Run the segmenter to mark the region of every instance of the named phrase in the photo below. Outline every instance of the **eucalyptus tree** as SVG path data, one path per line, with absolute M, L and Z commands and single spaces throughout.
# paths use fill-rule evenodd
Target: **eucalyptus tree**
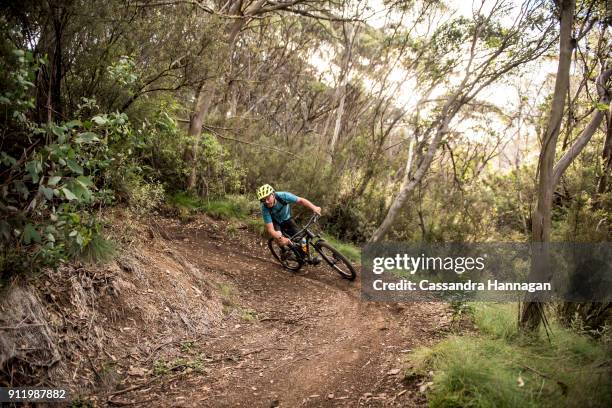
M 575 0 L 563 0 L 558 2 L 556 10 L 560 23 L 559 48 L 559 57 L 554 91 L 539 158 L 536 208 L 532 217 L 532 241 L 539 243 L 550 243 L 552 224 L 551 218 L 554 190 L 564 172 L 584 148 L 597 130 L 605 115 L 610 101 L 610 92 L 608 81 L 612 75 L 612 69 L 607 58 L 599 61 L 600 72 L 595 81 L 599 101 L 595 104 L 595 108 L 587 125 L 559 159 L 556 159 L 558 139 L 563 125 L 564 113 L 567 108 L 572 54 L 576 46 L 591 29 L 597 20 L 601 19 L 601 14 L 588 12 L 582 18 L 581 29 L 576 31 L 577 21 Z M 544 312 L 542 303 L 533 300 L 535 295 L 527 296 L 522 308 L 520 323 L 522 328 L 532 330 L 538 327 L 543 318 Z M 530 280 L 548 281 L 553 273 L 548 264 L 548 253 L 544 245 L 541 256 L 533 257 L 530 272 Z M 569 120 L 566 126 L 573 127 Z M 582 6 L 595 3 L 585 2 Z
M 410 35 L 417 25 L 425 23 L 436 8 L 436 2 L 420 1 L 408 4 L 393 3 L 385 10 L 377 10 L 377 14 L 385 17 L 372 20 L 367 18 L 371 10 L 365 9 L 358 15 L 365 16 L 363 22 L 331 23 L 326 27 L 329 34 L 323 41 L 330 51 L 327 57 L 330 63 L 324 74 L 332 80 L 326 81 L 333 90 L 330 103 L 331 110 L 324 121 L 317 126 L 321 150 L 325 151 L 327 168 L 346 187 L 337 191 L 340 198 L 336 205 L 349 208 L 357 197 L 361 197 L 386 160 L 384 156 L 384 146 L 400 125 L 409 108 L 400 106 L 397 102 L 397 96 L 402 91 L 401 83 L 396 77 L 400 72 L 399 67 L 409 51 Z M 404 70 L 404 76 L 408 76 L 408 70 Z M 407 21 L 406 26 L 402 26 L 402 21 Z
M 163 10 L 151 2 L 136 3 L 117 1 L 99 3 L 88 1 L 50 1 L 2 2 L 3 16 L 18 29 L 19 36 L 9 34 L 16 47 L 29 49 L 38 57 L 46 58 L 36 75 L 37 109 L 39 122 L 65 120 L 82 104 L 82 98 L 94 98 L 101 109 L 106 111 L 125 110 L 141 97 L 157 92 L 176 92 L 198 80 L 206 71 L 201 57 L 208 44 L 212 42 L 214 34 L 202 19 L 200 8 L 192 4 L 167 4 Z
M 452 123 L 459 112 L 485 89 L 523 65 L 538 58 L 551 48 L 554 41 L 554 24 L 546 17 L 547 9 L 542 3 L 528 1 L 517 8 L 507 1 L 499 0 L 488 6 L 484 0 L 473 12 L 472 18 L 459 17 L 439 27 L 431 37 L 420 39 L 419 45 L 426 47 L 427 51 L 420 61 L 420 66 L 424 73 L 424 80 L 420 83 L 430 85 L 434 83 L 443 92 L 442 96 L 434 99 L 434 105 L 430 108 L 431 116 L 421 132 L 427 144 L 427 149 L 416 165 L 416 169 L 409 179 L 404 180 L 383 221 L 369 241 L 374 242 L 381 241 L 390 230 L 400 210 L 412 192 L 428 171 L 443 138 L 449 135 Z M 512 23 L 506 24 L 501 20 L 511 18 L 513 14 Z
M 48 122 L 62 120 L 64 113 L 64 107 L 62 93 L 62 83 L 69 63 L 66 59 L 66 44 L 77 27 L 73 23 L 76 10 L 75 1 L 63 1 L 49 0 L 44 2 L 28 1 L 24 2 L 14 1 L 7 1 L 0 4 L 3 20 L 14 29 L 2 34 L 7 35 L 16 48 L 32 50 L 36 58 L 44 57 L 46 61 L 40 67 L 37 73 L 35 82 L 36 88 L 36 118 L 38 122 Z
M 267 18 L 280 13 L 294 14 L 314 19 L 327 20 L 344 20 L 342 16 L 338 17 L 333 13 L 342 6 L 343 1 L 320 1 L 298 0 L 283 2 L 268 0 L 245 0 L 247 1 L 221 2 L 212 6 L 194 1 L 203 11 L 209 14 L 211 19 L 218 22 L 221 35 L 218 39 L 225 45 L 224 53 L 217 55 L 217 63 L 224 68 L 224 80 L 216 82 L 212 81 L 201 81 L 197 88 L 195 99 L 190 117 L 188 134 L 197 139 L 201 131 L 204 120 L 210 108 L 212 99 L 216 93 L 223 92 L 222 88 L 235 81 L 234 74 L 234 63 L 236 55 L 240 52 L 240 36 L 254 21 Z M 198 152 L 198 143 L 192 143 L 192 147 L 186 153 L 187 162 L 192 164 L 197 160 Z M 187 188 L 192 190 L 195 186 L 197 177 L 194 165 L 188 180 Z

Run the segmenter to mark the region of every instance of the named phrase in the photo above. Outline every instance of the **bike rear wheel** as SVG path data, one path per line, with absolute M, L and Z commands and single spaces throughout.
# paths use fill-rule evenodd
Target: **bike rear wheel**
M 294 253 L 289 253 L 288 256 L 284 256 L 283 248 L 273 239 L 268 239 L 268 246 L 275 259 L 285 268 L 292 271 L 298 271 L 302 267 L 303 263 L 302 259 Z M 290 249 L 286 251 L 292 251 Z
M 354 280 L 356 276 L 356 272 L 354 268 L 347 258 L 325 241 L 322 240 L 315 243 L 315 249 L 320 253 L 322 257 L 327 263 L 331 267 L 344 278 L 350 280 Z

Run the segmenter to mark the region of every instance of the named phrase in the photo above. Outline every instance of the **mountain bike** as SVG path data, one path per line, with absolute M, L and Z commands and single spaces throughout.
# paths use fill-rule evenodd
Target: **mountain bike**
M 350 280 L 354 280 L 356 276 L 356 271 L 348 259 L 326 241 L 318 234 L 311 231 L 309 227 L 318 222 L 319 215 L 314 214 L 302 229 L 294 235 L 290 237 L 284 234 L 292 243 L 287 247 L 280 246 L 273 237 L 268 240 L 268 246 L 274 257 L 280 262 L 283 267 L 294 272 L 299 270 L 304 264 L 308 263 L 313 264 L 315 259 L 313 256 L 313 252 L 320 254 L 322 258 L 327 264 L 344 278 Z

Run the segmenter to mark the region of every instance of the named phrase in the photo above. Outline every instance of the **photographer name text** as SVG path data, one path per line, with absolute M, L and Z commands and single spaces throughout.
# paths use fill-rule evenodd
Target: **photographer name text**
M 526 291 L 532 293 L 538 291 L 552 291 L 551 283 L 545 282 L 531 282 L 527 283 L 509 282 L 502 282 L 495 280 L 489 280 L 485 283 L 468 280 L 464 282 L 432 282 L 428 280 L 412 281 L 404 279 L 396 282 L 386 282 L 381 279 L 373 280 L 372 286 L 374 290 L 379 291 L 486 291 Z

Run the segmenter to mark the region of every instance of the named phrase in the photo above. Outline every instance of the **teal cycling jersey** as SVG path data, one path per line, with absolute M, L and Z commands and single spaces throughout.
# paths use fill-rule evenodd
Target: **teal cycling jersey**
M 261 210 L 263 219 L 265 224 L 272 223 L 280 224 L 291 218 L 291 209 L 290 204 L 296 203 L 298 200 L 297 196 L 288 192 L 276 192 L 276 197 L 284 201 L 287 204 L 283 204 L 277 199 L 275 204 L 272 208 L 268 208 L 263 202 L 261 205 Z

